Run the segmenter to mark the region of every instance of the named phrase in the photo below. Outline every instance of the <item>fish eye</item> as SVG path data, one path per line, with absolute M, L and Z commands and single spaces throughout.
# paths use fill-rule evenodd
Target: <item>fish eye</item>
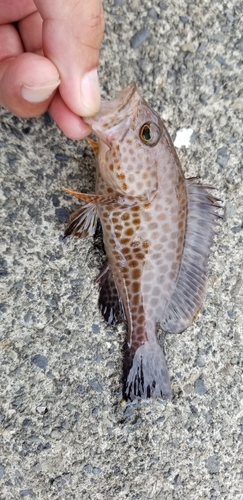
M 160 129 L 157 124 L 150 122 L 146 122 L 141 128 L 139 134 L 139 136 L 143 143 L 149 146 L 155 146 L 158 142 L 161 136 L 161 133 Z

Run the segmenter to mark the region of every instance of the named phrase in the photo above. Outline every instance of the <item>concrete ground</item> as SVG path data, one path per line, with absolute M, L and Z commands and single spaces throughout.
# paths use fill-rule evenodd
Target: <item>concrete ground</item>
M 64 136 L 48 116 L 23 121 L 1 109 L 0 155 L 1 163 L 1 289 L 0 476 L 0 500 L 32 499 L 99 500 L 103 499 L 158 500 L 243 500 L 242 335 L 243 331 L 242 288 L 243 278 L 242 263 L 243 249 L 242 82 L 243 46 L 242 29 L 243 15 L 241 2 L 138 1 L 112 0 L 104 2 L 106 17 L 106 32 L 101 54 L 100 77 L 103 97 L 108 98 L 131 81 L 136 81 L 143 94 L 161 114 L 172 136 L 182 127 L 194 129 L 193 140 L 188 149 L 182 147 L 179 152 L 186 178 L 199 175 L 203 182 L 215 186 L 226 210 L 226 220 L 218 230 L 209 266 L 207 293 L 203 307 L 193 326 L 180 336 L 165 336 L 165 348 L 173 389 L 172 401 L 151 400 L 125 405 L 121 400 L 122 349 L 125 327 L 107 327 L 100 316 L 97 306 L 97 288 L 93 283 L 102 258 L 100 246 L 91 239 L 64 241 L 62 236 L 69 213 L 77 206 L 75 200 L 65 194 L 61 186 L 92 192 L 94 185 L 93 155 L 86 141 L 74 142 Z

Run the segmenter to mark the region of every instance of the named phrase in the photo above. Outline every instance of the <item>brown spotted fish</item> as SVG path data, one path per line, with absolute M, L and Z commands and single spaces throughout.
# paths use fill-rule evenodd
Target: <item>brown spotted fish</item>
M 209 193 L 210 186 L 199 185 L 195 178 L 185 180 L 180 163 L 169 135 L 159 116 L 146 102 L 133 83 L 117 94 L 114 100 L 102 103 L 100 112 L 93 118 L 86 120 L 98 138 L 98 143 L 93 143 L 93 147 L 97 152 L 96 194 L 85 194 L 66 189 L 86 203 L 72 215 L 65 235 L 84 236 L 94 234 L 97 218 L 101 221 L 107 261 L 96 281 L 100 284 L 99 307 L 106 321 L 111 324 L 125 320 L 129 326 L 124 356 L 124 399 L 133 400 L 138 397 L 168 397 L 171 392 L 170 382 L 164 354 L 157 340 L 156 332 L 158 324 L 165 332 L 180 333 L 191 325 L 201 306 L 205 290 L 206 272 L 209 252 L 214 233 L 213 227 L 216 217 L 216 199 Z

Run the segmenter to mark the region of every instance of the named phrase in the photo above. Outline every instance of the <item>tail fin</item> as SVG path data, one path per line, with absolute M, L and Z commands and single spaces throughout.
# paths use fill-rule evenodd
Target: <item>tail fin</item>
M 162 350 L 158 343 L 153 343 L 146 341 L 133 353 L 129 349 L 125 352 L 124 365 L 124 399 L 132 401 L 137 398 L 162 397 L 167 398 L 171 395 L 171 390 L 169 376 L 164 355 Z

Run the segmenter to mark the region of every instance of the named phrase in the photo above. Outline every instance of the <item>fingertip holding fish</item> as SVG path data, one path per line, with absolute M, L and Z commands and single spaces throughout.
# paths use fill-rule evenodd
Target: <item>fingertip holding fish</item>
M 66 192 L 80 198 L 85 204 L 72 215 L 65 234 L 83 237 L 94 234 L 98 218 L 101 222 L 107 260 L 96 281 L 99 286 L 99 308 L 105 320 L 110 324 L 127 321 L 127 338 L 124 353 L 123 380 L 123 395 L 125 400 L 132 401 L 138 398 L 157 397 L 169 398 L 172 392 L 164 354 L 157 340 L 157 324 L 166 332 L 179 333 L 189 327 L 200 310 L 205 292 L 207 264 L 214 233 L 219 206 L 210 191 L 211 187 L 201 185 L 197 179 L 185 179 L 176 151 L 169 135 L 158 114 L 147 104 L 138 91 L 136 85 L 132 83 L 111 101 L 102 101 L 99 113 L 94 117 L 86 120 L 98 138 L 98 143 L 89 141 L 97 156 L 95 194 L 80 193 L 64 188 Z

